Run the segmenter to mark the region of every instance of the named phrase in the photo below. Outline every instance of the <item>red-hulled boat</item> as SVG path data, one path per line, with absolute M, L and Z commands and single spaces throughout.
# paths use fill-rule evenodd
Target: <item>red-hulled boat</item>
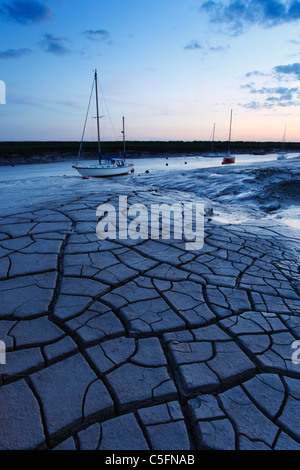
M 230 164 L 235 163 L 235 156 L 234 156 L 229 153 L 228 154 L 224 156 L 222 163 L 223 164 Z

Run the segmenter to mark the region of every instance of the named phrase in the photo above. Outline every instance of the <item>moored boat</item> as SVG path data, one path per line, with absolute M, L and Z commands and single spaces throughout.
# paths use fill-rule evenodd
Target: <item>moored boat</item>
M 211 152 L 201 153 L 200 156 L 203 157 L 224 157 L 224 154 L 222 153 L 216 152 L 214 151 L 215 133 L 215 122 L 214 124 L 212 134 L 212 143 Z
M 89 102 L 88 109 L 83 131 L 77 162 L 72 165 L 82 176 L 95 177 L 117 176 L 129 173 L 133 169 L 133 164 L 129 164 L 126 162 L 125 147 L 125 137 L 124 116 L 123 119 L 123 156 L 105 157 L 101 154 L 100 135 L 100 127 L 99 122 L 100 118 L 99 114 L 98 87 L 97 70 L 95 70 L 93 88 L 95 84 L 96 98 L 97 123 L 98 145 L 98 156 L 99 160 L 98 164 L 90 165 L 79 164 L 79 160 L 80 156 L 89 109 L 91 98 Z
M 231 133 L 232 125 L 232 111 L 231 109 L 230 124 L 229 135 L 228 146 L 228 150 L 227 154 L 223 157 L 222 164 L 231 164 L 235 163 L 235 156 L 233 156 L 230 152 Z
M 200 156 L 203 157 L 216 157 L 221 158 L 219 157 L 224 157 L 224 154 L 216 152 L 211 153 L 209 152 L 205 153 L 201 153 Z
M 73 167 L 83 176 L 99 177 L 114 176 L 126 174 L 133 168 L 133 164 L 129 164 L 125 163 L 123 159 L 116 157 L 112 157 L 114 158 L 102 159 L 98 164 L 85 166 L 85 165 L 74 164 Z
M 279 152 L 278 151 L 277 160 L 283 160 L 287 158 L 287 156 L 284 150 L 285 148 L 286 131 L 286 126 L 285 124 L 284 136 L 283 134 L 282 143 L 282 150 L 283 151 Z
M 235 156 L 234 156 L 229 153 L 223 157 L 222 165 L 223 164 L 228 164 L 235 163 Z

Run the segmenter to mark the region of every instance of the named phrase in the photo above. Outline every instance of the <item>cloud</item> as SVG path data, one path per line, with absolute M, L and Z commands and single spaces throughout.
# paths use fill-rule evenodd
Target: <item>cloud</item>
M 228 0 L 225 2 L 220 1 L 208 0 L 200 7 L 200 11 L 204 11 L 209 14 L 210 21 L 216 24 L 223 25 L 235 35 L 241 34 L 246 28 L 252 25 L 260 25 L 266 27 L 270 27 L 299 20 L 300 18 L 300 0 L 294 0 Z
M 295 63 L 291 64 L 285 65 L 280 65 L 273 68 L 273 71 L 278 74 L 282 74 L 289 75 L 293 76 L 295 78 L 300 79 L 300 63 Z
M 41 47 L 46 51 L 44 52 L 50 53 L 61 56 L 65 55 L 71 52 L 70 51 L 70 50 L 65 47 L 63 43 L 66 40 L 63 38 L 55 37 L 51 34 L 45 34 L 44 39 L 44 40 L 39 43 L 40 47 Z
M 289 88 L 287 87 L 263 87 L 259 89 L 256 89 L 252 88 L 250 93 L 254 93 L 264 95 L 279 95 L 276 98 L 277 101 L 290 101 L 295 97 L 299 97 L 299 93 L 300 91 L 298 87 Z M 266 98 L 270 101 L 274 101 L 274 96 L 273 96 Z
M 231 48 L 230 47 L 229 45 L 225 46 L 212 46 L 208 43 L 204 44 L 206 45 L 201 45 L 198 41 L 194 40 L 192 40 L 191 42 L 184 47 L 184 49 L 189 50 L 201 50 L 205 52 L 224 52 Z
M 254 71 L 250 72 L 249 72 L 245 74 L 245 77 L 249 78 L 255 76 L 266 76 L 268 75 L 257 70 Z
M 252 101 L 241 106 L 248 108 L 254 109 L 265 108 L 272 108 L 276 106 L 282 107 L 293 106 L 300 106 L 300 88 L 296 87 L 285 87 L 281 86 L 275 87 L 267 87 L 255 88 L 254 83 L 247 83 L 249 84 L 242 85 L 241 88 L 249 90 L 251 94 L 262 95 L 257 101 Z
M 245 74 L 246 79 L 247 78 L 254 77 L 267 77 L 276 76 L 274 77 L 278 80 L 282 80 L 281 79 L 280 75 L 286 76 L 283 78 L 290 79 L 300 79 L 300 63 L 292 63 L 294 64 L 280 65 L 276 66 L 272 68 L 272 72 L 270 73 L 264 73 L 257 70 L 252 71 Z
M 110 39 L 110 34 L 108 31 L 101 29 L 97 30 L 88 30 L 83 32 L 82 34 L 86 36 L 88 39 L 93 40 L 97 40 L 106 41 Z
M 213 46 L 209 47 L 208 51 L 209 50 L 211 52 L 225 52 L 230 49 L 230 46 L 228 45 L 226 46 Z
M 252 81 L 241 85 L 241 89 L 247 90 L 250 98 L 250 95 L 256 95 L 257 99 L 256 101 L 250 101 L 245 104 L 240 105 L 244 107 L 253 109 L 270 108 L 281 107 L 300 106 L 300 87 L 298 84 L 298 80 L 300 80 L 300 63 L 292 63 L 294 64 L 280 65 L 273 67 L 270 73 L 262 73 L 257 70 L 244 74 L 247 78 L 251 77 Z M 268 77 L 262 81 L 261 77 Z
M 255 109 L 260 109 L 262 108 L 261 104 L 255 101 L 251 101 L 251 102 L 244 104 L 240 104 L 240 106 L 245 108 L 248 109 L 252 109 L 257 110 Z
M 256 110 L 263 109 L 273 109 L 277 107 L 284 108 L 286 108 L 292 106 L 300 106 L 300 102 L 288 101 L 280 101 L 278 98 L 274 97 L 268 97 L 264 102 L 254 101 L 248 103 L 240 104 L 241 107 L 248 109 Z
M 0 51 L 0 59 L 15 59 L 20 58 L 24 56 L 28 55 L 33 52 L 32 51 L 28 49 L 9 49 L 5 51 Z
M 192 41 L 184 47 L 184 49 L 191 50 L 203 49 L 203 45 L 202 47 L 198 42 L 199 41 Z
M 0 6 L 0 15 L 6 19 L 16 22 L 20 24 L 27 25 L 34 23 L 39 23 L 48 20 L 51 15 L 52 11 L 48 6 L 38 1 L 33 0 L 31 1 L 18 0 L 8 3 L 2 3 Z

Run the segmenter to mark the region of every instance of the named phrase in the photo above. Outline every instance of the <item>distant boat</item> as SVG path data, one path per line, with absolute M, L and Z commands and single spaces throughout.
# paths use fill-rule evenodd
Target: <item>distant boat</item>
M 277 158 L 277 160 L 283 160 L 287 158 L 287 155 L 283 152 L 279 152 Z
M 224 156 L 222 163 L 223 164 L 228 164 L 235 163 L 235 156 L 234 156 L 229 153 L 228 154 Z
M 250 153 L 253 155 L 258 155 L 256 156 L 261 155 L 265 155 L 268 153 L 264 150 L 255 150 Z
M 133 168 L 133 164 L 126 163 L 125 158 L 125 133 L 124 116 L 123 119 L 123 156 L 105 157 L 101 154 L 100 135 L 100 126 L 99 122 L 100 118 L 99 114 L 98 87 L 97 70 L 95 70 L 92 90 L 89 102 L 88 109 L 85 122 L 78 156 L 78 160 L 72 167 L 76 169 L 82 176 L 101 177 L 121 175 L 127 174 Z M 95 87 L 97 118 L 98 152 L 99 163 L 94 165 L 86 165 L 78 163 L 80 156 L 89 109 L 94 85 Z
M 222 164 L 230 164 L 235 163 L 235 156 L 231 155 L 230 150 L 231 135 L 232 123 L 232 111 L 231 109 L 230 124 L 229 134 L 228 147 L 228 151 L 226 155 L 225 155 L 223 159 Z
M 288 157 L 287 156 L 284 150 L 285 146 L 286 132 L 286 126 L 285 124 L 284 136 L 283 134 L 282 145 L 282 151 L 280 152 L 278 152 L 277 160 L 284 160 Z
M 201 156 L 204 157 L 224 157 L 224 154 L 219 153 L 214 151 L 214 146 L 215 128 L 215 123 L 214 123 L 212 135 L 212 145 L 211 152 L 203 153 L 201 153 Z

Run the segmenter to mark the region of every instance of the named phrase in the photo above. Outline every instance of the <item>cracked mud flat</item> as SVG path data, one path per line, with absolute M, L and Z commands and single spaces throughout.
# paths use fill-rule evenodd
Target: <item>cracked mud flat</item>
M 300 337 L 299 262 L 293 238 L 289 238 L 273 223 L 220 224 L 206 217 L 204 246 L 200 252 L 186 251 L 184 241 L 146 240 L 99 240 L 96 235 L 96 207 L 103 202 L 117 203 L 117 194 L 128 195 L 128 205 L 137 202 L 146 204 L 175 201 L 175 193 L 133 187 L 125 176 L 126 186 L 112 179 L 101 183 L 75 178 L 67 192 L 47 197 L 47 187 L 26 209 L 10 208 L 0 220 L 0 292 L 0 338 L 7 345 L 6 365 L 0 365 L 1 378 L 0 401 L 1 416 L 0 449 L 136 450 L 243 449 L 300 449 L 299 403 L 300 397 L 300 366 L 292 363 L 292 343 Z

